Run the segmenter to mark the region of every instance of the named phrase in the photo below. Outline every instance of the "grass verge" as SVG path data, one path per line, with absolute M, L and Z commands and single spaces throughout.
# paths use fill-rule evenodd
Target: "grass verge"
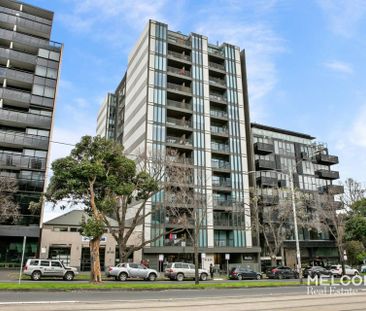
M 296 286 L 300 283 L 298 281 L 290 282 L 254 282 L 256 281 L 246 282 L 211 283 L 201 283 L 197 285 L 191 283 L 163 284 L 158 283 L 144 284 L 136 284 L 128 282 L 122 283 L 109 283 L 105 282 L 100 284 L 81 283 L 49 282 L 36 282 L 19 284 L 15 283 L 0 283 L 0 291 L 20 291 L 29 290 L 36 291 L 40 290 L 59 291 L 84 290 L 119 290 L 117 289 L 126 290 L 156 290 L 179 289 L 190 289 L 239 288 L 267 287 Z

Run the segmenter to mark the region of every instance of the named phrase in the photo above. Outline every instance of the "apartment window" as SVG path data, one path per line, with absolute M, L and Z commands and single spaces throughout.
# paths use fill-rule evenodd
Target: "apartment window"
M 37 65 L 36 67 L 35 74 L 39 76 L 45 77 L 53 79 L 57 79 L 57 70 L 52 68 L 45 67 L 43 66 Z
M 34 84 L 32 94 L 40 96 L 48 97 L 49 98 L 54 98 L 55 94 L 55 89 L 50 87 Z
M 47 137 L 49 136 L 49 131 L 47 130 L 42 130 L 30 128 L 27 128 L 26 131 L 27 134 L 34 135 L 42 136 Z
M 43 110 L 30 108 L 28 112 L 32 114 L 40 115 L 45 116 L 52 116 L 52 112 L 48 110 Z
M 44 49 L 39 49 L 38 54 L 39 57 L 41 57 L 57 61 L 59 61 L 60 57 L 60 53 L 52 51 L 51 51 Z
M 29 149 L 24 149 L 23 152 L 24 155 L 28 156 L 32 156 L 45 158 L 47 156 L 47 152 L 45 151 Z

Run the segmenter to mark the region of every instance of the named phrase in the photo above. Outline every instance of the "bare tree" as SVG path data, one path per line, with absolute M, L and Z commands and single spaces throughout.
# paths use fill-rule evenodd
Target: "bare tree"
M 180 229 L 162 230 L 158 233 L 152 235 L 146 240 L 143 230 L 136 230 L 143 226 L 144 222 L 150 217 L 154 215 L 161 214 L 164 208 L 163 204 L 159 203 L 147 208 L 153 196 L 158 194 L 164 189 L 164 185 L 167 167 L 172 160 L 157 152 L 148 154 L 140 154 L 135 158 L 139 173 L 135 182 L 125 186 L 132 187 L 123 194 L 119 194 L 111 193 L 109 200 L 109 213 L 104 215 L 104 221 L 116 241 L 119 248 L 119 258 L 121 262 L 127 261 L 127 258 L 133 253 L 158 240 L 167 234 L 179 231 Z M 117 229 L 110 222 L 107 216 L 110 216 L 117 221 Z M 136 235 L 132 245 L 129 240 Z M 140 235 L 135 234 L 139 231 Z
M 350 209 L 354 203 L 364 198 L 365 198 L 366 192 L 365 186 L 364 188 L 361 183 L 351 178 L 349 178 L 345 180 L 344 185 L 344 193 L 339 196 L 340 200 L 346 208 Z M 335 194 L 330 193 L 333 195 Z
M 342 266 L 342 273 L 345 274 L 344 250 L 345 250 L 344 242 L 345 238 L 345 224 L 348 217 L 347 211 L 344 206 L 343 202 L 334 200 L 334 195 L 330 193 L 325 193 L 316 195 L 314 205 L 313 204 L 315 211 L 314 224 L 318 226 L 320 230 L 326 230 L 335 240 L 337 247 Z
M 18 189 L 17 185 L 17 181 L 14 179 L 4 177 L 0 177 L 0 222 L 9 221 L 7 222 L 13 223 L 17 221 L 20 217 L 19 207 L 14 199 L 14 195 Z

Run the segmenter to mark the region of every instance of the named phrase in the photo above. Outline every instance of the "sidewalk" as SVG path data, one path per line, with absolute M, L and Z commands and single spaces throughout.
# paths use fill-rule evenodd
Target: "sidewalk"
M 13 280 L 18 279 L 19 275 L 19 269 L 0 269 L 0 282 L 5 281 Z

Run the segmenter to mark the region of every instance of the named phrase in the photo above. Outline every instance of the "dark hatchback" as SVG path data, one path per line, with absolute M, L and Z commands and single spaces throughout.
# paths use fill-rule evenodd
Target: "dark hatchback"
M 332 274 L 332 272 L 321 266 L 313 266 L 305 269 L 303 275 L 304 277 L 308 277 L 309 276 L 313 278 L 313 277 L 317 276 L 319 277 L 323 275 L 326 276 L 331 276 Z
M 262 277 L 261 273 L 255 271 L 249 268 L 233 267 L 229 273 L 229 279 L 239 280 L 248 279 L 256 279 L 258 280 L 262 278 Z
M 289 279 L 294 278 L 298 278 L 298 273 L 289 267 L 285 266 L 277 266 L 279 267 L 274 267 L 269 269 L 266 274 L 268 278 L 273 279 L 284 279 L 288 278 Z

